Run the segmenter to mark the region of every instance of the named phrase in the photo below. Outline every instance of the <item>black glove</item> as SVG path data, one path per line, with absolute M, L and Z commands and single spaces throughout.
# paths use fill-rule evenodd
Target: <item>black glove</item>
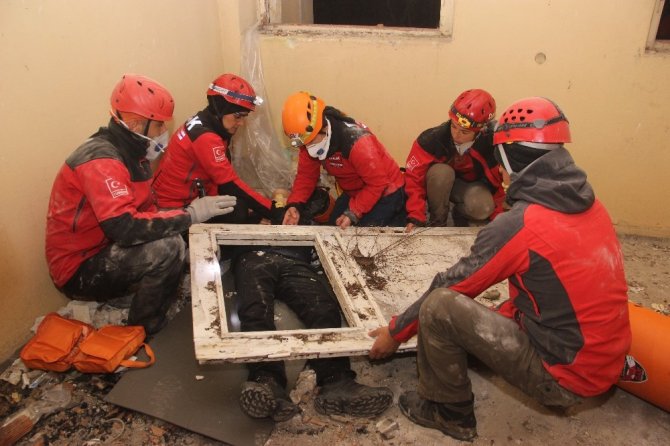
M 276 207 L 276 204 L 273 200 L 270 212 L 270 218 L 271 224 L 276 225 L 281 225 L 283 221 L 284 216 L 288 208 L 283 206 L 281 207 Z

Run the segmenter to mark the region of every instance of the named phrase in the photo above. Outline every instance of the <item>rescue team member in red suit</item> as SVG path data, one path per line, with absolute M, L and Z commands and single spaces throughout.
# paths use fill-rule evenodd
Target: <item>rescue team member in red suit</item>
M 405 221 L 404 198 L 404 180 L 399 167 L 381 143 L 367 127 L 344 114 L 334 107 L 326 106 L 323 100 L 305 92 L 299 92 L 287 97 L 282 112 L 283 131 L 290 139 L 291 146 L 300 149 L 297 172 L 288 201 L 283 224 L 298 224 L 301 210 L 318 184 L 321 166 L 334 177 L 343 192 L 336 201 L 329 224 L 339 226 L 343 229 L 352 225 L 365 226 L 401 226 Z
M 153 188 L 157 196 L 158 204 L 161 208 L 176 208 L 186 206 L 196 197 L 206 195 L 229 195 L 237 197 L 237 204 L 233 213 L 216 219 L 210 222 L 225 223 L 246 223 L 250 209 L 261 217 L 270 218 L 273 210 L 272 201 L 257 192 L 240 179 L 233 167 L 231 160 L 231 139 L 244 122 L 246 118 L 262 100 L 247 81 L 233 74 L 223 74 L 215 79 L 207 89 L 208 106 L 194 115 L 173 134 L 169 142 L 168 147 L 154 176 Z
M 406 229 L 408 233 L 417 226 L 446 226 L 451 202 L 455 203 L 452 215 L 456 226 L 467 226 L 469 221 L 491 220 L 501 213 L 505 194 L 502 185 L 497 162 L 494 157 L 492 138 L 496 105 L 493 97 L 486 91 L 480 89 L 466 90 L 456 98 L 449 111 L 450 120 L 436 127 L 423 131 L 413 144 L 407 159 L 405 174 L 407 201 L 406 205 L 408 217 Z M 427 209 L 430 216 L 430 222 L 426 217 Z
M 172 96 L 161 84 L 142 76 L 127 73 L 117 84 L 111 95 L 111 119 L 107 127 L 102 127 L 70 155 L 58 173 L 53 184 L 47 216 L 46 237 L 46 255 L 50 273 L 56 287 L 72 299 L 104 301 L 128 295 L 132 296 L 128 317 L 128 325 L 142 325 L 149 334 L 157 332 L 166 322 L 165 315 L 177 290 L 184 261 L 184 243 L 180 235 L 193 223 L 199 223 L 214 216 L 232 212 L 235 201 L 234 197 L 209 197 L 192 202 L 186 209 L 158 212 L 150 186 L 152 177 L 150 162 L 162 148 L 167 140 L 166 122 L 172 119 L 174 104 Z
M 470 253 L 445 272 L 437 274 L 427 291 L 401 315 L 393 318 L 388 326 L 374 330 L 369 335 L 377 337 L 370 352 L 370 358 L 385 358 L 418 331 L 418 392 L 407 392 L 398 399 L 401 410 L 414 423 L 437 429 L 460 440 L 471 440 L 477 435 L 471 383 L 467 375 L 467 353 L 474 355 L 508 381 L 547 406 L 568 407 L 585 398 L 602 394 L 617 382 L 631 341 L 627 302 L 627 288 L 620 245 L 606 209 L 596 198 L 584 171 L 577 167 L 563 144 L 571 141 L 568 121 L 556 104 L 546 98 L 532 97 L 513 103 L 502 115 L 494 135 L 497 155 L 510 179 L 506 200 L 513 207 L 480 230 Z M 493 312 L 471 299 L 503 279 L 509 279 L 510 299 Z

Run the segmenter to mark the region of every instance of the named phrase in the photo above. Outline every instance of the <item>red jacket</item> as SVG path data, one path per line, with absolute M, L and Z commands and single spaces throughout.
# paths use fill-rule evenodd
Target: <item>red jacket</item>
M 287 204 L 305 204 L 318 183 L 321 165 L 335 178 L 340 188 L 350 196 L 349 208 L 359 219 L 373 208 L 381 197 L 388 195 L 403 187 L 404 181 L 398 165 L 378 139 L 363 124 L 341 121 L 329 116 L 332 132 L 328 157 L 323 161 L 311 157 L 304 146 L 300 149 L 297 172 Z
M 230 151 L 230 135 L 218 119 L 205 109 L 194 116 L 177 130 L 172 136 L 162 160 L 154 176 L 153 186 L 160 208 L 173 208 L 186 206 L 199 195 L 194 181 L 200 179 L 204 186 L 206 195 L 227 194 L 242 198 L 250 208 L 267 218 L 273 202 L 247 185 L 236 173 L 231 162 Z
M 111 243 L 128 246 L 144 243 L 180 233 L 188 229 L 191 221 L 189 214 L 182 210 L 158 212 L 150 187 L 151 173 L 149 163 L 145 158 L 146 142 L 134 140 L 128 131 L 110 121 L 109 127 L 101 129 L 71 154 L 59 171 L 53 183 L 47 216 L 46 235 L 46 256 L 51 277 L 57 287 L 62 287 L 75 273 L 81 264 Z
M 492 141 L 492 127 L 485 128 L 478 135 L 472 147 L 462 156 L 458 154 L 454 145 L 450 130 L 450 121 L 439 126 L 426 130 L 420 134 L 413 144 L 406 162 L 405 180 L 406 184 L 405 188 L 407 197 L 406 206 L 409 221 L 421 224 L 426 224 L 426 173 L 431 166 L 436 163 L 447 163 L 454 169 L 458 178 L 466 182 L 481 181 L 487 184 L 494 198 L 495 208 L 489 218 L 492 219 L 502 212 L 505 195 L 502 185 L 502 179 L 498 169 L 498 164 L 494 157 L 494 147 Z
M 499 308 L 500 314 L 515 320 L 527 334 L 531 343 L 542 359 L 546 369 L 562 386 L 581 396 L 593 396 L 605 391 L 618 380 L 631 339 L 627 302 L 627 288 L 620 245 L 607 211 L 595 197 L 584 172 L 576 166 L 566 150 L 561 147 L 539 158 L 513 180 L 508 190 L 508 201 L 513 203 L 512 209 L 498 217 L 480 231 L 470 253 L 445 272 L 437 274 L 427 292 L 401 315 L 393 319 L 390 326 L 392 336 L 399 341 L 405 341 L 417 332 L 419 306 L 434 288 L 446 287 L 473 298 L 492 285 L 505 279 L 509 279 L 510 299 Z

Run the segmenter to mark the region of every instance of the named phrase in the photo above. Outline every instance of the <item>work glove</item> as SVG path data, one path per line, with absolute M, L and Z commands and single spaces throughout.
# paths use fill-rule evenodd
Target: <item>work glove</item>
M 277 207 L 275 201 L 273 201 L 270 211 L 270 216 L 271 224 L 276 225 L 281 225 L 283 221 L 287 208 L 282 206 L 283 207 Z
M 186 209 L 190 214 L 192 224 L 202 223 L 214 217 L 227 214 L 232 212 L 233 208 L 236 204 L 236 196 L 220 195 L 216 196 L 208 196 L 196 198 Z

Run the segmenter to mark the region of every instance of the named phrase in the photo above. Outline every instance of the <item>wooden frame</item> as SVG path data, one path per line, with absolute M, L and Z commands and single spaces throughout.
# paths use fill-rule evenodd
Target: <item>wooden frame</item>
M 469 228 L 439 228 L 421 229 L 411 236 L 404 233 L 402 228 L 350 228 L 343 231 L 336 227 L 307 226 L 220 225 L 199 224 L 190 228 L 190 255 L 194 338 L 196 358 L 201 362 L 221 361 L 240 362 L 337 356 L 364 355 L 368 353 L 373 341 L 367 334 L 370 330 L 386 324 L 391 316 L 400 312 L 417 299 L 428 286 L 434 274 L 445 269 L 467 253 L 477 231 Z M 227 245 L 292 246 L 314 246 L 348 324 L 347 328 L 289 330 L 264 332 L 229 332 L 224 299 L 231 294 L 223 289 L 218 254 Z M 400 352 L 416 349 L 415 339 L 401 346 Z M 506 295 L 506 291 L 501 287 L 497 295 Z M 411 247 L 412 255 L 407 254 Z

